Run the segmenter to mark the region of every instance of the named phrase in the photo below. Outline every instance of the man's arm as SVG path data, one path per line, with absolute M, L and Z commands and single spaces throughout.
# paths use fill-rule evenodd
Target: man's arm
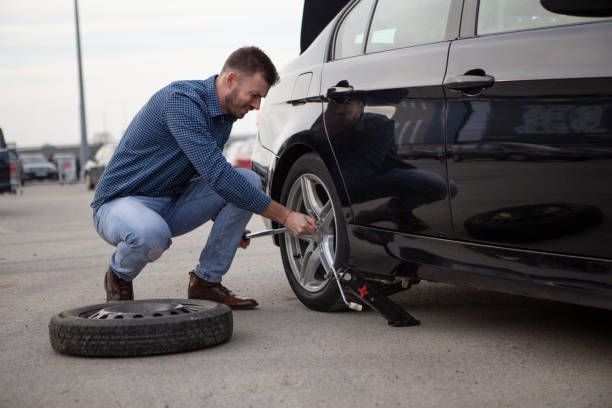
M 272 200 L 254 187 L 228 163 L 208 132 L 206 122 L 197 104 L 186 95 L 180 94 L 175 94 L 171 98 L 164 112 L 167 125 L 180 147 L 197 170 L 218 194 L 228 201 L 237 206 L 262 215 L 284 225 L 292 236 L 316 233 L 316 223 L 314 219 L 303 214 L 291 211 L 277 202 Z
M 164 117 L 166 125 L 180 148 L 198 172 L 215 192 L 229 202 L 239 207 L 258 214 L 262 213 L 269 205 L 270 199 L 258 189 L 248 182 L 246 178 L 237 171 L 228 163 L 210 132 L 210 120 L 203 114 L 202 109 L 187 93 L 175 92 L 168 100 L 164 110 Z

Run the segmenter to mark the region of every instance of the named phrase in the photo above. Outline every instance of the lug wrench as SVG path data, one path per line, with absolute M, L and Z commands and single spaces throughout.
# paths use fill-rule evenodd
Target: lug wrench
M 288 230 L 285 228 L 280 228 L 276 229 L 273 229 L 256 232 L 243 235 L 243 239 L 247 239 L 260 237 L 264 236 L 280 234 L 285 232 Z
M 287 232 L 287 228 L 278 228 L 276 229 L 271 229 L 247 234 L 243 235 L 243 239 L 257 238 L 260 237 L 264 236 L 275 235 Z M 318 221 L 316 221 L 317 227 L 318 230 L 321 226 L 321 223 Z

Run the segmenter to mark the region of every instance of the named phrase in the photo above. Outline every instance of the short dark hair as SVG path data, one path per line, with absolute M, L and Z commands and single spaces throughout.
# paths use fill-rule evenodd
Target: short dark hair
M 275 85 L 280 79 L 276 69 L 269 57 L 260 49 L 254 46 L 250 46 L 240 48 L 235 51 L 229 56 L 224 65 L 221 72 L 224 73 L 235 70 L 248 75 L 253 75 L 260 72 L 269 85 L 271 86 Z

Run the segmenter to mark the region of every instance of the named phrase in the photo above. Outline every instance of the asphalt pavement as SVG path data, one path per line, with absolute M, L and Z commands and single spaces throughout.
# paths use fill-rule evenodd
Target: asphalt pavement
M 93 194 L 82 185 L 42 184 L 26 185 L 23 195 L 0 197 L 0 407 L 450 407 L 612 407 L 612 312 L 536 299 L 426 282 L 395 296 L 395 300 L 423 322 L 417 327 L 392 328 L 375 312 L 318 313 L 305 308 L 293 294 L 284 275 L 278 248 L 267 238 L 255 239 L 247 250 L 239 250 L 224 283 L 237 294 L 256 298 L 261 305 L 254 311 L 234 311 L 234 335 L 228 343 L 213 348 L 181 354 L 121 359 L 81 358 L 57 354 L 50 346 L 47 326 L 52 314 L 68 309 L 104 301 L 103 277 L 113 248 L 97 236 L 92 225 L 90 204 Z M 134 283 L 136 298 L 185 298 L 189 271 L 193 268 L 210 229 L 210 223 L 186 235 L 174 238 L 172 247 L 156 262 L 147 266 Z M 249 227 L 253 232 L 265 228 L 259 216 L 254 216 Z

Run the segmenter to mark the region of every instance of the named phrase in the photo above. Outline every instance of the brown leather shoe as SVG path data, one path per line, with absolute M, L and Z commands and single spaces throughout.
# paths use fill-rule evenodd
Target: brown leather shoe
M 193 271 L 189 273 L 190 277 L 188 289 L 188 299 L 199 299 L 208 300 L 224 304 L 234 309 L 254 309 L 258 304 L 255 300 L 236 296 L 228 289 L 219 283 L 212 283 L 198 277 Z
M 125 281 L 116 276 L 113 270 L 109 267 L 105 276 L 104 285 L 106 292 L 106 302 L 130 300 L 134 300 L 133 287 L 132 282 Z

